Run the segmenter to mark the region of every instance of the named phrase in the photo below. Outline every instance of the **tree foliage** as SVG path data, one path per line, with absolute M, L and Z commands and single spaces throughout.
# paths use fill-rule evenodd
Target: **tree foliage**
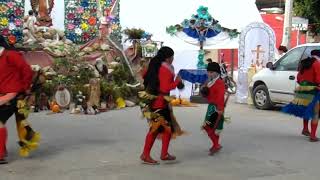
M 294 0 L 294 12 L 296 16 L 300 16 L 309 19 L 309 30 L 314 33 L 319 34 L 320 34 L 320 0 Z

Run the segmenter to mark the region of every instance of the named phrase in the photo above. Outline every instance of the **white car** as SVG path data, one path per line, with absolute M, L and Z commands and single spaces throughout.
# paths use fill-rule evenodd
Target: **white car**
M 249 88 L 253 102 L 256 108 L 261 109 L 270 109 L 274 106 L 278 104 L 286 104 L 292 101 L 294 97 L 294 91 L 297 84 L 296 78 L 298 71 L 297 72 L 298 65 L 301 60 L 310 56 L 311 51 L 315 49 L 320 49 L 320 43 L 312 43 L 298 46 L 294 48 L 289 51 L 277 61 L 273 63 L 268 63 L 266 68 L 263 69 L 253 76 L 252 82 L 250 83 Z

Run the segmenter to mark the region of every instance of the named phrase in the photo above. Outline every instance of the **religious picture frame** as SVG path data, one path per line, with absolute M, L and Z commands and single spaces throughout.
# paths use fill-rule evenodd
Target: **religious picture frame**
M 157 41 L 147 40 L 148 41 L 143 41 L 141 42 L 142 52 L 142 57 L 146 58 L 150 58 L 154 57 L 157 53 L 160 47 L 161 49 L 162 45 L 162 42 Z
M 71 95 L 70 91 L 66 88 L 58 88 L 56 92 L 54 94 L 54 98 L 59 106 L 63 108 L 68 108 L 71 102 Z

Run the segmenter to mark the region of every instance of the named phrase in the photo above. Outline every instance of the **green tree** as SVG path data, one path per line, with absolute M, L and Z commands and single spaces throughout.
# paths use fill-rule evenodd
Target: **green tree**
M 310 24 L 309 30 L 317 34 L 320 34 L 320 0 L 294 0 L 294 13 L 296 16 L 300 16 L 309 19 L 309 26 Z

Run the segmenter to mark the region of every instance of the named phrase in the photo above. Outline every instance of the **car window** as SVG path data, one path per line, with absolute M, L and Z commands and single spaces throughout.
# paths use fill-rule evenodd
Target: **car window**
M 299 47 L 292 50 L 287 53 L 281 58 L 279 59 L 275 65 L 276 66 L 275 70 L 282 71 L 296 71 L 298 67 L 299 62 L 303 54 L 306 47 Z
M 311 56 L 311 51 L 316 49 L 320 49 L 320 46 L 310 46 L 308 47 L 307 47 L 301 59 L 304 59 Z

